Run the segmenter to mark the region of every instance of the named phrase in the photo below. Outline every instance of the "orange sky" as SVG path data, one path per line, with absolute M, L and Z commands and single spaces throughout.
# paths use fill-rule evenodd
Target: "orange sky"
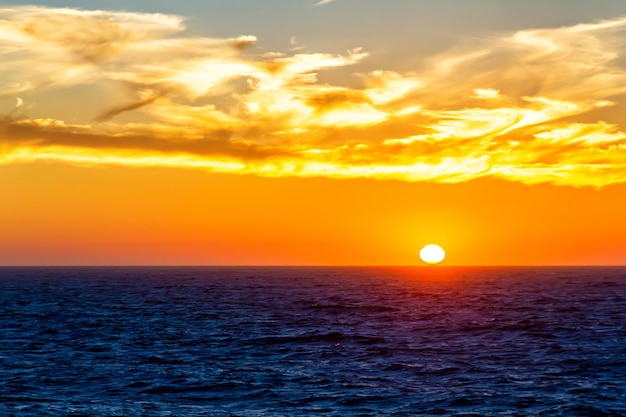
M 605 15 L 571 16 L 572 21 L 527 22 L 464 36 L 450 30 L 450 40 L 439 32 L 440 49 L 433 52 L 399 37 L 397 44 L 373 34 L 347 50 L 333 51 L 332 37 L 320 29 L 314 48 L 301 41 L 297 30 L 275 51 L 244 26 L 221 34 L 187 27 L 186 10 L 141 11 L 87 10 L 38 6 L 9 6 L 0 2 L 0 237 L 0 265 L 104 264 L 405 265 L 419 264 L 418 250 L 429 242 L 446 248 L 448 265 L 519 265 L 626 264 L 626 126 L 623 115 L 626 98 L 626 64 L 623 58 L 626 18 L 607 7 Z M 298 5 L 314 20 L 337 13 L 347 18 L 355 2 L 339 1 Z M 419 12 L 415 4 L 380 12 L 391 16 Z M 505 21 L 510 11 L 503 6 L 492 13 Z M 392 46 L 401 44 L 407 58 L 394 55 Z M 214 13 L 231 12 L 215 4 Z
M 505 264 L 622 264 L 626 252 L 625 185 L 609 186 L 601 190 L 543 185 L 530 186 L 495 180 L 480 180 L 459 184 L 411 183 L 396 181 L 272 178 L 207 173 L 188 170 L 152 168 L 83 168 L 52 164 L 18 165 L 0 167 L 1 182 L 0 193 L 7 198 L 1 209 L 0 262 L 7 264 L 224 264 L 392 264 L 409 265 L 418 263 L 417 252 L 426 243 L 437 242 L 448 251 L 447 264 Z

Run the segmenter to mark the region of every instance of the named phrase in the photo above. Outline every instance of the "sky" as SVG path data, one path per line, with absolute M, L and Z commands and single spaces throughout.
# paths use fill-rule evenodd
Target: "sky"
M 522 2 L 503 0 L 340 0 L 120 1 L 116 0 L 0 2 L 0 265 L 419 265 L 419 249 L 430 242 L 446 249 L 446 265 L 626 265 L 626 3 L 621 0 L 530 0 Z

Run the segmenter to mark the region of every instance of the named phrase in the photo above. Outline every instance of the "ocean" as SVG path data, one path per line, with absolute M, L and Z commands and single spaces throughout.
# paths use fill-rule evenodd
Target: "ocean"
M 432 416 L 626 416 L 626 267 L 450 267 L 0 267 L 0 416 Z

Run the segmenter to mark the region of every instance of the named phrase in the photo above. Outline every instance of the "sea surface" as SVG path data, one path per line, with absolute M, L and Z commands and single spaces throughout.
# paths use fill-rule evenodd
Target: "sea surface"
M 626 268 L 568 267 L 340 267 L 84 267 L 22 268 L 0 267 L 0 416 L 287 416 L 626 416 Z

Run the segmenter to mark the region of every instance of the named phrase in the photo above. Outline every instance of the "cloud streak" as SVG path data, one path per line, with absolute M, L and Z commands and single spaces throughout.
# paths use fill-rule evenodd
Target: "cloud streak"
M 432 58 L 420 72 L 401 73 L 385 69 L 359 75 L 359 87 L 319 82 L 318 73 L 331 70 L 347 72 L 350 66 L 365 61 L 368 55 L 358 48 L 341 55 L 322 53 L 260 54 L 249 48 L 257 40 L 252 36 L 223 39 L 185 36 L 184 20 L 177 16 L 32 7 L 0 8 L 0 96 L 17 98 L 17 94 L 62 93 L 74 85 L 118 85 L 127 95 L 126 101 L 97 109 L 99 116 L 89 124 L 75 125 L 51 115 L 44 119 L 30 119 L 12 112 L 0 120 L 0 164 L 52 160 L 85 165 L 118 164 L 137 166 L 167 166 L 269 176 L 325 176 L 335 178 L 369 178 L 414 181 L 460 182 L 482 177 L 496 177 L 530 184 L 543 182 L 574 186 L 601 186 L 626 182 L 626 136 L 619 126 L 604 122 L 602 116 L 626 91 L 626 69 L 620 65 L 626 18 L 559 28 L 526 30 L 484 40 L 474 40 Z M 589 114 L 601 115 L 589 122 Z
M 320 6 L 328 4 L 334 1 L 335 0 L 321 0 L 314 4 L 314 6 Z

